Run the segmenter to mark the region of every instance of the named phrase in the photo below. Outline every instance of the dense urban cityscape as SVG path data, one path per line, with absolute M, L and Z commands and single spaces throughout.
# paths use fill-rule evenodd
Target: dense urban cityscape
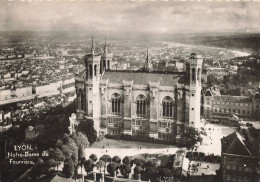
M 232 32 L 212 33 L 189 32 L 177 33 L 166 30 L 171 26 L 154 31 L 137 31 L 128 27 L 130 31 L 105 31 L 93 28 L 88 31 L 76 30 L 47 31 L 17 30 L 12 26 L 12 32 L 0 26 L 0 170 L 0 182 L 52 182 L 65 181 L 94 182 L 115 181 L 188 182 L 192 181 L 205 182 L 259 182 L 260 178 L 260 51 L 259 47 L 260 35 L 254 32 Z M 145 7 L 137 5 L 136 12 L 146 18 L 146 12 L 141 11 Z M 101 7 L 93 2 L 90 6 Z M 71 11 L 66 19 L 71 20 Z M 194 11 L 200 6 L 195 5 Z M 112 8 L 104 3 L 105 7 Z

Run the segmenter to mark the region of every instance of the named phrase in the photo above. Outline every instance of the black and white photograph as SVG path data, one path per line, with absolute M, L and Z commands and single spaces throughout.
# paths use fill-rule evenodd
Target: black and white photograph
M 260 182 L 260 1 L 172 0 L 120 0 L 1 0 L 0 5 L 0 182 Z

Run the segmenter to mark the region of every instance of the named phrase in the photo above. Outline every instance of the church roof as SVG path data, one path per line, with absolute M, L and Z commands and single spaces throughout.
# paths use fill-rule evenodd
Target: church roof
M 124 79 L 126 81 L 133 81 L 135 85 L 136 84 L 140 84 L 145 85 L 150 83 L 148 82 L 160 82 L 160 85 L 163 86 L 173 86 L 178 84 L 179 83 L 183 83 L 184 79 L 184 74 L 176 72 L 177 73 L 170 73 L 156 72 L 152 72 L 124 71 L 106 71 L 103 76 L 102 79 L 103 80 L 109 80 L 110 83 L 123 83 Z

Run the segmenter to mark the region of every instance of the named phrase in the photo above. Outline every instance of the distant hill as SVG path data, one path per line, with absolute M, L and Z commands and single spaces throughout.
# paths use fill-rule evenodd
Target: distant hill
M 190 35 L 178 36 L 174 37 L 174 40 L 181 43 L 188 44 L 198 45 L 211 46 L 223 48 L 232 49 L 248 52 L 255 54 L 259 54 L 260 52 L 260 33 L 258 34 L 249 34 L 235 33 L 233 34 L 229 33 L 231 34 L 215 35 L 209 35 L 211 34 L 203 35 Z
M 159 33 L 149 32 L 107 32 L 97 31 L 93 32 L 89 31 L 55 31 L 50 32 L 38 31 L 35 32 L 31 31 L 23 32 L 0 32 L 0 48 L 5 45 L 12 44 L 18 44 L 29 41 L 33 39 L 41 40 L 47 38 L 54 40 L 86 40 L 84 41 L 90 40 L 91 36 L 94 36 L 95 41 L 99 40 L 103 43 L 105 35 L 110 42 L 111 40 L 118 41 L 132 41 L 151 44 L 152 41 L 173 41 L 185 44 L 194 45 L 199 45 L 216 47 L 229 49 L 242 51 L 251 53 L 260 54 L 260 33 L 242 33 L 232 32 L 216 33 L 212 32 L 206 33 L 200 33 L 188 34 L 182 33 L 178 34 L 170 33 L 169 34 L 165 33 L 157 34 Z M 144 47 L 148 45 L 144 44 Z

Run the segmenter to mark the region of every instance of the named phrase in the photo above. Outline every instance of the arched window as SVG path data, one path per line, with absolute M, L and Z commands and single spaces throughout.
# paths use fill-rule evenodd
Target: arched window
M 190 80 L 190 66 L 187 62 L 186 64 L 186 71 L 188 80 Z
M 110 60 L 108 60 L 107 63 L 107 69 L 110 69 Z
M 85 102 L 83 90 L 82 89 L 80 93 L 81 95 L 81 110 L 84 110 L 84 105 L 85 104 L 84 100 Z
M 121 110 L 120 105 L 120 101 L 121 99 L 119 94 L 115 93 L 111 96 L 112 106 L 112 113 L 115 114 L 120 114 L 120 108 Z
M 196 74 L 195 76 L 196 73 L 195 68 L 192 68 L 192 81 L 195 81 L 196 79 Z
M 164 98 L 162 102 L 163 108 L 162 116 L 168 118 L 172 118 L 173 116 L 173 99 L 171 97 L 168 96 L 164 97 Z
M 104 59 L 103 62 L 103 70 L 106 70 L 106 63 Z
M 97 74 L 97 65 L 94 65 L 94 76 L 98 75 Z
M 100 74 L 102 74 L 102 61 L 100 61 Z
M 142 117 L 146 116 L 146 112 L 147 108 L 146 109 L 147 105 L 147 101 L 145 96 L 141 95 L 139 95 L 136 100 L 137 108 L 136 113 L 138 117 Z
M 200 72 L 201 72 L 200 68 L 198 68 L 197 75 L 197 80 L 199 81 L 201 76 Z
M 92 65 L 90 63 L 89 68 L 89 75 L 91 79 L 93 75 Z
M 84 100 L 85 102 L 84 98 L 84 94 L 82 89 L 79 89 L 78 92 L 78 97 L 77 95 L 78 103 L 78 109 L 80 110 L 84 110 L 84 103 L 85 105 Z

